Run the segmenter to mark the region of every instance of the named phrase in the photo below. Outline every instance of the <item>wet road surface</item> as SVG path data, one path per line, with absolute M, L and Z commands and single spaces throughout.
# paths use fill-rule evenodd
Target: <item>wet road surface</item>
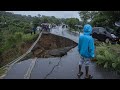
M 26 74 L 27 71 L 31 62 L 32 62 L 32 59 L 27 60 L 23 61 L 22 61 L 18 63 L 15 64 L 10 70 L 4 78 L 5 79 L 23 79 L 25 74 Z

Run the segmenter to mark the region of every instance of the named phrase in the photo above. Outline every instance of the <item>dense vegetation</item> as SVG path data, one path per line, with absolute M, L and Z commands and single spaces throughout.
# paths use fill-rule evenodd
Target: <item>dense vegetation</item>
M 82 25 L 86 24 L 84 23 L 88 23 L 92 24 L 93 28 L 95 26 L 99 26 L 107 28 L 105 27 L 109 27 L 115 30 L 116 30 L 119 28 L 115 26 L 115 22 L 116 22 L 120 21 L 120 11 L 80 11 L 79 14 L 82 21 Z
M 96 56 L 97 64 L 107 69 L 112 69 L 113 70 L 120 71 L 120 45 L 114 45 L 102 43 L 98 43 L 100 44 L 96 45 Z
M 47 23 L 59 25 L 62 23 L 61 19 L 57 18 L 54 16 L 46 16 L 42 15 L 42 16 L 38 14 L 38 17 L 35 16 L 33 21 L 33 25 L 36 26 L 40 25 L 42 23 Z
M 23 43 L 30 42 L 35 38 L 37 37 L 36 35 L 32 35 L 29 33 L 32 27 L 30 23 L 33 19 L 32 17 L 25 16 L 13 14 L 8 12 L 0 11 L 0 66 L 2 66 L 9 62 L 13 59 L 21 55 L 22 54 L 19 48 L 20 48 Z
M 79 19 L 77 18 L 68 18 L 64 20 L 64 23 L 69 26 L 70 30 L 77 31 L 78 30 L 76 26 L 74 26 L 79 24 Z

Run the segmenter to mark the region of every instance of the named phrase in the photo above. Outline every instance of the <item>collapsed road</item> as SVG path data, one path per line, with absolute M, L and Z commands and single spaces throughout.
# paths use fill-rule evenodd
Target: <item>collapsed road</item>
M 67 48 L 65 53 L 61 55 L 61 53 L 55 54 L 57 53 L 52 53 L 54 52 L 63 51 L 63 48 L 58 48 L 62 50 L 55 49 L 51 49 L 49 48 L 45 49 L 43 45 L 43 51 L 47 52 L 47 49 L 50 53 L 51 51 L 51 54 L 44 55 L 39 57 L 40 51 L 37 51 L 37 48 L 40 49 L 40 47 L 38 47 L 34 48 L 32 52 L 33 54 L 30 55 L 30 57 L 26 58 L 23 60 L 17 63 L 9 70 L 7 74 L 4 78 L 5 79 L 78 79 L 77 75 L 78 71 L 78 63 L 81 58 L 80 57 L 79 52 L 78 54 L 76 43 L 74 49 L 72 46 L 68 48 L 66 45 L 64 48 Z M 94 76 L 93 79 L 116 79 L 120 78 L 120 77 L 116 75 L 117 74 L 113 72 L 109 72 L 99 67 L 93 62 L 90 67 L 90 74 L 92 74 Z M 79 34 L 73 34 L 68 31 L 67 31 L 66 27 L 63 31 L 63 34 L 62 32 L 62 28 L 61 26 L 56 27 L 56 28 L 51 30 L 51 33 L 56 35 L 68 38 L 72 40 L 77 43 L 79 38 Z M 84 76 L 80 78 L 84 78 Z M 84 70 L 84 68 L 81 69 Z M 61 44 L 63 44 L 62 42 Z M 51 44 L 50 46 L 52 46 Z M 49 47 L 49 44 L 48 45 Z M 59 56 L 60 55 L 62 56 Z M 36 58 L 37 57 L 39 58 Z

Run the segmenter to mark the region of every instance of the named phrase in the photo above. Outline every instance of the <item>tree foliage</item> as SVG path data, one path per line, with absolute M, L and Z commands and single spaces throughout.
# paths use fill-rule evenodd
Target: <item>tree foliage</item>
M 108 27 L 113 28 L 115 30 L 119 28 L 115 26 L 115 22 L 119 22 L 120 20 L 120 11 L 80 11 L 79 14 L 82 21 L 82 24 L 80 25 L 83 25 L 87 23 L 93 24 L 92 25 L 94 28 L 95 26 L 102 27 L 106 27 L 104 28 Z
M 115 29 L 116 25 L 115 27 L 115 22 L 120 21 L 120 11 L 99 11 L 99 12 L 92 21 L 91 20 L 92 25 L 97 26 L 110 27 Z
M 81 11 L 80 10 L 79 15 L 83 23 L 81 24 L 83 25 L 87 23 L 93 19 L 95 18 L 93 17 L 97 15 L 96 14 L 99 12 L 97 11 Z
M 69 27 L 74 29 L 75 27 L 75 25 L 79 24 L 79 19 L 77 18 L 68 18 L 66 19 L 65 20 L 65 25 L 66 23 Z

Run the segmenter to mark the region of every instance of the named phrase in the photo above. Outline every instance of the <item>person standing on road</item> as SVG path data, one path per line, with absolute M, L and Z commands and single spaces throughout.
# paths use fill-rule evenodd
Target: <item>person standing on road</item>
M 78 77 L 80 78 L 83 74 L 83 72 L 81 70 L 83 63 L 85 63 L 85 71 L 86 69 L 85 79 L 91 79 L 92 77 L 93 76 L 89 75 L 89 67 L 90 61 L 93 57 L 94 59 L 95 54 L 94 53 L 95 46 L 94 48 L 94 40 L 91 35 L 92 33 L 92 26 L 88 24 L 86 24 L 85 26 L 84 24 L 83 32 L 84 33 L 79 36 L 78 51 L 80 55 L 81 59 L 79 62 L 79 70 Z
M 36 29 L 35 25 L 32 29 L 34 33 L 35 35 L 36 33 Z

